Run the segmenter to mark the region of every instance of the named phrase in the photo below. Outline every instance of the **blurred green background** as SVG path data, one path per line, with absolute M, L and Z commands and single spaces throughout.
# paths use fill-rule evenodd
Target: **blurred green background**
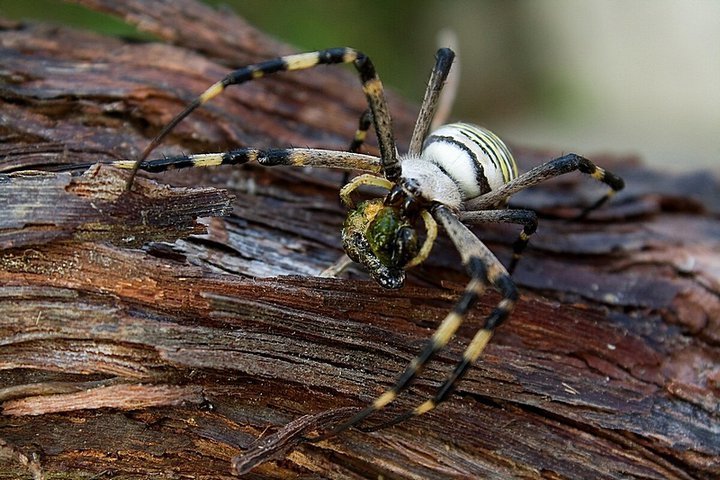
M 678 170 L 705 166 L 720 172 L 720 2 L 713 0 L 381 0 L 347 1 L 305 0 L 213 0 L 208 3 L 230 7 L 256 26 L 302 50 L 351 45 L 371 55 L 385 84 L 401 92 L 406 98 L 419 103 L 437 44 L 436 33 L 446 27 L 457 33 L 462 72 L 460 90 L 453 116 L 489 127 L 514 144 L 583 152 L 589 155 L 600 152 L 640 154 L 645 162 Z M 54 0 L 0 0 L 0 17 L 41 19 L 95 30 L 107 34 L 151 38 L 112 18 Z

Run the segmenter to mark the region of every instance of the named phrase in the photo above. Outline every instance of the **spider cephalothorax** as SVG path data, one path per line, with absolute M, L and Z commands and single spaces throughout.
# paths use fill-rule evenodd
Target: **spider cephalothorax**
M 116 166 L 134 170 L 127 184 L 130 189 L 135 170 L 157 171 L 192 166 L 255 163 L 265 166 L 307 166 L 344 169 L 362 173 L 342 188 L 339 195 L 350 211 L 343 227 L 343 246 L 351 259 L 362 264 L 383 288 L 397 288 L 403 285 L 406 270 L 424 261 L 430 253 L 440 224 L 458 251 L 470 279 L 459 299 L 422 350 L 409 364 L 393 385 L 357 414 L 314 440 L 325 438 L 357 425 L 369 415 L 391 403 L 407 387 L 432 357 L 449 342 L 487 285 L 497 290 L 503 297 L 486 317 L 453 370 L 432 398 L 381 426 L 386 426 L 429 411 L 445 400 L 472 363 L 480 356 L 495 330 L 511 313 L 518 298 L 517 288 L 509 275 L 536 228 L 536 214 L 528 210 L 508 210 L 504 208 L 510 196 L 549 178 L 577 170 L 605 183 L 610 189 L 601 199 L 583 210 L 581 217 L 599 206 L 625 185 L 620 178 L 576 154 L 563 155 L 520 175 L 510 151 L 498 137 L 484 128 L 465 123 L 457 123 L 441 126 L 430 133 L 436 112 L 443 101 L 440 95 L 455 56 L 450 49 L 439 49 L 407 153 L 398 158 L 389 112 L 381 83 L 369 58 L 360 52 L 346 47 L 286 56 L 247 66 L 232 72 L 197 97 L 154 138 L 138 161 L 113 162 Z M 306 148 L 269 149 L 241 148 L 229 152 L 178 156 L 146 161 L 147 156 L 182 119 L 231 85 L 249 82 L 280 71 L 299 70 L 335 63 L 352 63 L 358 70 L 368 107 L 360 118 L 359 126 L 348 152 Z M 513 245 L 513 257 L 507 270 L 465 224 L 516 222 L 524 227 Z M 386 190 L 384 195 L 355 204 L 350 195 L 363 184 Z M 375 129 L 381 156 L 358 154 L 370 125 Z M 336 274 L 341 267 L 328 269 Z

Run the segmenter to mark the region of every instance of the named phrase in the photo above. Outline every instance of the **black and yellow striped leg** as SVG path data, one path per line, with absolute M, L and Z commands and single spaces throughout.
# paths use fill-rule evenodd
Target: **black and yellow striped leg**
M 382 394 L 370 405 L 345 422 L 337 426 L 328 433 L 309 440 L 314 442 L 326 439 L 357 425 L 372 414 L 380 410 L 395 400 L 399 394 L 407 388 L 424 367 L 438 351 L 445 347 L 462 323 L 468 313 L 484 290 L 487 283 L 491 284 L 502 293 L 503 299 L 487 319 L 484 326 L 475 337 L 466 351 L 463 360 L 454 373 L 441 388 L 433 399 L 424 403 L 411 412 L 402 416 L 403 418 L 428 412 L 448 396 L 455 382 L 482 352 L 493 331 L 511 312 L 517 299 L 517 292 L 509 274 L 484 244 L 445 206 L 438 204 L 431 208 L 431 214 L 445 229 L 460 253 L 463 263 L 471 278 L 462 295 L 451 312 L 445 318 L 418 356 L 414 358 L 393 386 Z
M 409 155 L 419 155 L 422 149 L 423 143 L 428 134 L 438 106 L 439 98 L 445 82 L 451 69 L 455 54 L 450 48 L 440 48 L 436 54 L 436 62 L 431 73 L 417 120 L 412 135 L 408 151 Z
M 443 48 L 436 53 L 436 62 L 430 76 L 421 108 L 414 130 L 410 145 L 409 154 L 419 154 L 422 147 L 422 143 L 427 135 L 436 113 L 445 82 L 450 72 L 455 54 L 450 48 Z M 366 140 L 368 131 L 373 122 L 371 109 L 366 109 L 360 116 L 357 129 L 348 150 L 352 152 L 358 152 Z
M 473 284 L 481 279 L 491 285 L 500 292 L 503 298 L 486 319 L 482 327 L 476 334 L 464 352 L 462 359 L 438 389 L 433 397 L 419 405 L 414 409 L 399 415 L 389 421 L 373 427 L 368 430 L 377 430 L 397 424 L 409 418 L 429 412 L 447 399 L 467 371 L 482 353 L 497 327 L 505 321 L 512 311 L 518 299 L 518 292 L 508 273 L 497 259 L 482 243 L 447 207 L 437 206 L 432 212 L 437 221 L 442 224 L 458 250 L 471 278 L 466 290 L 453 311 L 456 316 L 464 317 L 477 299 L 479 294 Z
M 372 112 L 367 108 L 360 116 L 357 129 L 354 135 L 353 139 L 348 148 L 350 152 L 358 153 L 366 140 L 369 129 L 372 124 Z
M 462 212 L 459 217 L 462 222 L 468 224 L 491 223 L 513 223 L 523 225 L 523 229 L 516 240 L 513 244 L 513 255 L 507 271 L 511 274 L 513 273 L 521 256 L 529 241 L 531 235 L 535 233 L 538 224 L 537 215 L 533 210 L 513 209 L 507 209 L 505 210 L 489 210 Z
M 137 162 L 133 165 L 132 172 L 128 180 L 127 189 L 131 188 L 133 179 L 142 161 L 146 160 L 155 147 L 174 129 L 176 125 L 196 109 L 221 93 L 229 85 L 237 85 L 279 72 L 306 69 L 325 64 L 353 63 L 359 73 L 362 84 L 362 88 L 367 100 L 377 134 L 382 160 L 382 171 L 388 180 L 395 181 L 401 177 L 401 169 L 397 156 L 390 115 L 381 82 L 370 59 L 362 53 L 349 48 L 332 48 L 319 51 L 285 56 L 247 66 L 231 72 L 222 79 L 211 86 L 168 123 L 146 148 Z
M 226 152 L 175 156 L 143 161 L 137 166 L 141 170 L 153 173 L 176 169 L 196 167 L 210 167 L 222 165 L 238 165 L 248 163 L 256 163 L 265 167 L 280 166 L 309 166 L 313 167 L 347 169 L 375 173 L 379 172 L 381 165 L 379 158 L 372 156 L 350 152 L 304 148 L 274 149 L 241 148 Z M 135 161 L 117 161 L 110 164 L 118 168 L 131 169 L 135 167 Z
M 420 353 L 412 360 L 405 370 L 398 378 L 393 386 L 378 397 L 372 403 L 345 422 L 335 427 L 328 433 L 309 440 L 315 442 L 329 438 L 357 425 L 373 413 L 380 410 L 396 399 L 399 394 L 406 389 L 436 353 L 446 345 L 460 326 L 468 310 L 472 307 L 484 290 L 484 270 L 481 263 L 473 264 L 472 268 L 468 268 L 472 277 L 462 296 L 451 313 L 447 315 L 431 338 Z
M 366 109 L 359 118 L 358 127 L 348 148 L 348 151 L 355 153 L 359 153 L 359 152 L 366 140 L 368 131 L 372 123 L 372 114 L 370 110 Z M 348 183 L 350 179 L 350 172 L 346 171 L 343 176 L 342 185 L 344 185 Z
M 540 183 L 550 178 L 565 174 L 576 170 L 589 175 L 611 187 L 607 193 L 596 202 L 583 210 L 579 217 L 583 217 L 603 204 L 616 193 L 624 188 L 624 181 L 618 176 L 596 165 L 586 158 L 575 154 L 568 154 L 536 167 L 505 184 L 496 190 L 466 202 L 465 206 L 467 210 L 485 210 L 504 203 L 508 197 L 520 191 Z

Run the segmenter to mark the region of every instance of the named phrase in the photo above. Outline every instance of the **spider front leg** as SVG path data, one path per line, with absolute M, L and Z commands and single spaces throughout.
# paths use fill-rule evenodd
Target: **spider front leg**
M 330 168 L 334 168 L 377 173 L 382 167 L 381 160 L 374 156 L 342 151 L 305 148 L 270 149 L 240 148 L 226 152 L 172 156 L 156 159 L 143 161 L 136 165 L 136 161 L 117 161 L 109 163 L 117 168 L 130 169 L 137 168 L 144 171 L 155 173 L 176 169 L 199 167 L 210 167 L 224 165 L 236 165 L 248 163 L 255 163 L 266 167 L 283 166 Z
M 210 87 L 190 103 L 162 129 L 146 148 L 139 159 L 133 163 L 132 171 L 127 183 L 127 189 L 130 190 L 135 175 L 141 164 L 169 133 L 186 117 L 195 110 L 223 92 L 228 86 L 241 84 L 278 72 L 308 69 L 323 64 L 352 63 L 358 71 L 377 135 L 381 156 L 381 170 L 388 180 L 395 181 L 401 177 L 401 168 L 397 156 L 391 120 L 382 84 L 370 59 L 361 52 L 348 48 L 334 48 L 312 52 L 285 56 L 244 67 L 230 73 Z
M 445 206 L 438 204 L 431 208 L 431 215 L 443 226 L 461 255 L 462 261 L 471 279 L 450 314 L 447 315 L 422 351 L 410 363 L 392 387 L 379 396 L 368 406 L 347 421 L 337 426 L 327 433 L 308 440 L 316 442 L 329 438 L 359 424 L 369 416 L 385 407 L 396 399 L 411 383 L 435 354 L 447 345 L 479 297 L 484 292 L 486 284 L 490 284 L 502 294 L 503 298 L 487 318 L 463 354 L 463 358 L 437 391 L 433 398 L 422 403 L 414 409 L 371 429 L 373 430 L 397 424 L 408 418 L 428 412 L 447 399 L 453 388 L 483 351 L 493 332 L 507 317 L 513 309 L 518 297 L 517 290 L 508 273 L 497 259 L 477 237 Z
M 452 98 L 441 101 L 441 96 L 445 83 L 449 76 L 455 55 L 450 48 L 440 48 L 436 54 L 436 61 L 431 72 L 418 116 L 415 124 L 408 151 L 408 155 L 419 155 L 422 149 L 422 144 L 426 137 L 434 120 L 444 124 L 446 112 L 450 107 L 447 102 L 452 102 Z M 358 153 L 366 139 L 367 133 L 372 123 L 372 113 L 368 108 L 360 117 L 358 128 L 349 147 L 349 151 Z M 435 119 L 439 106 L 443 109 L 442 119 Z

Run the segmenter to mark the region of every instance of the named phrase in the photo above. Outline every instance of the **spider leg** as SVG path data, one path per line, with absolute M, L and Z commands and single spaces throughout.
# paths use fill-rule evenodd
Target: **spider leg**
M 411 139 L 408 154 L 412 156 L 416 156 L 420 154 L 424 140 L 427 136 L 438 106 L 438 101 L 445 82 L 451 69 L 453 60 L 455 55 L 453 51 L 448 48 L 440 48 L 436 55 L 436 62 L 431 73 L 420 110 Z
M 529 241 L 530 237 L 537 230 L 537 215 L 533 210 L 517 209 L 505 209 L 501 210 L 488 210 L 461 212 L 459 217 L 462 222 L 467 224 L 490 223 L 514 223 L 523 225 L 523 229 L 520 233 L 518 238 L 513 244 L 513 255 L 507 271 L 511 274 L 513 273 L 521 256 Z
M 372 114 L 370 109 L 365 109 L 361 115 L 358 122 L 358 127 L 348 148 L 348 151 L 355 153 L 359 153 L 367 137 L 367 133 L 372 123 Z M 346 185 L 350 179 L 350 172 L 345 170 L 342 180 L 342 185 Z
M 338 276 L 353 264 L 355 263 L 347 254 L 343 253 L 341 257 L 333 264 L 322 271 L 319 275 L 321 277 L 328 277 L 333 278 Z
M 517 299 L 517 291 L 506 270 L 483 243 L 445 206 L 439 204 L 431 208 L 432 217 L 442 224 L 461 255 L 462 261 L 471 278 L 462 295 L 451 312 L 447 315 L 429 341 L 422 350 L 410 363 L 392 387 L 376 398 L 373 403 L 345 422 L 335 427 L 329 433 L 307 440 L 317 442 L 333 436 L 358 424 L 370 415 L 383 408 L 395 400 L 400 393 L 406 389 L 430 360 L 448 343 L 480 296 L 484 292 L 486 283 L 491 284 L 503 294 L 503 299 L 487 319 L 483 328 L 478 333 L 466 350 L 463 360 L 434 397 L 404 416 L 403 418 L 428 412 L 448 396 L 455 382 L 461 378 L 465 371 L 482 352 L 493 331 L 511 312 Z
M 384 178 L 369 174 L 364 174 L 354 178 L 348 183 L 342 187 L 339 194 L 342 204 L 351 209 L 355 208 L 355 204 L 351 197 L 352 192 L 361 186 L 368 185 L 382 188 L 389 190 L 392 188 L 393 184 Z
M 367 133 L 372 123 L 372 114 L 370 109 L 365 109 L 361 115 L 358 122 L 358 127 L 348 148 L 348 151 L 355 153 L 359 153 L 367 137 Z M 345 170 L 342 180 L 342 186 L 348 183 L 350 179 L 350 172 Z
M 372 112 L 368 109 L 366 109 L 359 118 L 358 127 L 348 148 L 350 152 L 358 153 L 366 140 L 367 133 L 373 121 L 372 116 Z
M 458 59 L 458 51 L 459 41 L 455 32 L 450 29 L 443 29 L 438 33 L 437 44 L 442 47 L 449 47 L 456 55 L 450 71 L 441 92 L 436 112 L 430 126 L 430 132 L 447 123 L 449 118 L 459 89 L 460 77 L 460 63 Z
M 426 237 L 424 242 L 417 255 L 406 264 L 404 268 L 407 269 L 414 267 L 424 262 L 428 257 L 431 251 L 437 236 L 437 224 L 431 214 L 426 210 L 422 210 L 421 215 L 424 222 L 426 233 Z
M 432 125 L 444 123 L 449 113 L 457 87 L 457 75 L 450 75 L 455 53 L 449 48 L 440 48 L 436 55 L 436 62 L 431 73 L 421 107 L 410 143 L 409 154 L 419 154 L 422 148 L 422 144 Z M 372 123 L 372 112 L 367 108 L 360 117 L 358 128 L 349 147 L 349 151 L 358 153 L 366 139 L 367 133 Z M 456 43 L 456 39 L 450 33 L 443 36 L 443 42 Z M 452 76 L 452 88 L 444 89 L 446 79 L 450 84 Z
M 599 207 L 624 187 L 624 182 L 621 178 L 607 170 L 597 166 L 589 160 L 576 154 L 568 154 L 536 167 L 512 180 L 495 190 L 466 202 L 465 207 L 469 210 L 478 210 L 489 209 L 504 203 L 508 197 L 520 191 L 557 176 L 577 170 L 589 175 L 611 187 L 606 194 L 593 204 L 583 210 L 577 218 L 582 218 Z
M 399 394 L 407 388 L 435 353 L 444 347 L 454 334 L 464 319 L 465 314 L 475 302 L 478 296 L 484 292 L 484 282 L 480 279 L 482 275 L 473 274 L 470 282 L 467 286 L 462 296 L 451 313 L 447 315 L 431 338 L 420 353 L 409 364 L 403 374 L 399 376 L 394 385 L 379 396 L 368 406 L 346 421 L 338 425 L 328 433 L 307 440 L 313 442 L 318 442 L 334 436 L 358 424 L 373 413 L 380 410 L 396 399 Z
M 280 166 L 309 166 L 313 167 L 347 169 L 378 173 L 382 167 L 380 159 L 372 156 L 350 152 L 305 148 L 271 149 L 239 148 L 228 152 L 173 156 L 150 160 L 144 160 L 138 164 L 134 161 L 116 161 L 109 164 L 118 168 L 129 169 L 137 168 L 141 170 L 153 173 L 176 169 L 196 167 L 207 167 L 223 165 L 235 165 L 249 163 L 256 163 L 265 167 Z
M 432 212 L 437 221 L 441 223 L 460 253 L 463 263 L 471 277 L 470 281 L 463 295 L 456 305 L 453 314 L 464 317 L 476 301 L 482 289 L 473 285 L 482 279 L 499 291 L 503 297 L 487 318 L 482 326 L 463 353 L 462 359 L 438 389 L 433 397 L 419 405 L 414 409 L 401 414 L 389 421 L 368 429 L 374 431 L 397 424 L 409 418 L 429 412 L 449 397 L 455 386 L 462 378 L 470 367 L 482 353 L 497 327 L 507 318 L 512 311 L 518 298 L 518 293 L 514 283 L 500 262 L 489 250 L 446 206 L 438 205 Z
M 162 129 L 160 133 L 153 139 L 133 166 L 127 185 L 127 190 L 131 188 L 134 177 L 141 164 L 176 125 L 196 109 L 224 91 L 226 87 L 251 81 L 277 72 L 307 69 L 323 64 L 353 63 L 358 71 L 376 130 L 382 159 L 382 171 L 388 180 L 395 181 L 401 177 L 401 168 L 397 156 L 389 111 L 381 82 L 370 59 L 364 53 L 348 48 L 332 48 L 313 52 L 289 55 L 246 66 L 231 72 L 222 79 L 211 86 L 189 104 Z

